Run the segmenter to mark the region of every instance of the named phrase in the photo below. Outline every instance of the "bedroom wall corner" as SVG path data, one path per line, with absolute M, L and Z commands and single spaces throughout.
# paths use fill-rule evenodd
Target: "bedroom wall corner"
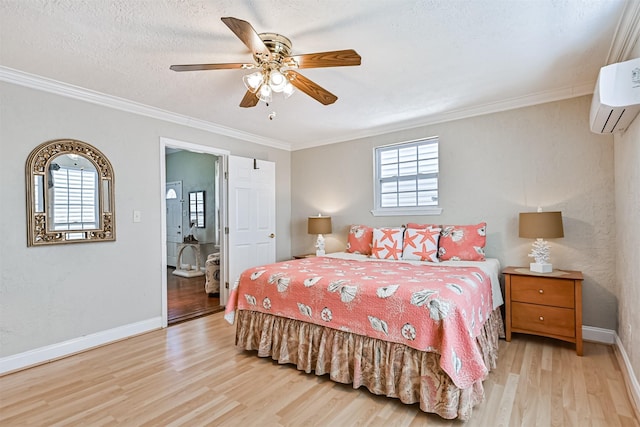
M 623 134 L 616 134 L 614 144 L 615 182 L 616 242 L 616 290 L 619 307 L 618 314 L 618 334 L 621 344 L 628 358 L 632 375 L 635 371 L 635 379 L 637 383 L 640 373 L 640 312 L 637 307 L 640 296 L 640 248 L 638 244 L 640 240 L 640 221 L 638 216 L 640 211 L 640 117 L 636 117 L 629 128 Z M 635 57 L 640 57 L 640 43 L 637 44 Z

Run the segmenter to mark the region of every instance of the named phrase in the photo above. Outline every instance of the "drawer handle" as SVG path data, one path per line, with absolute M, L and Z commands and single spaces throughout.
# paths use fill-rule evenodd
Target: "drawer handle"
M 542 316 L 540 316 L 539 319 L 540 321 L 544 321 L 544 317 Z
M 539 293 L 542 294 L 544 293 L 543 289 L 539 289 Z

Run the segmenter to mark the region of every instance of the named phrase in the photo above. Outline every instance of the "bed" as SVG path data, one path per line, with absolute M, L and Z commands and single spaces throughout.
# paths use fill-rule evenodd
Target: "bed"
M 328 375 L 331 380 L 359 387 L 364 386 L 372 393 L 397 398 L 405 404 L 419 403 L 421 410 L 449 419 L 469 420 L 474 406 L 483 400 L 484 392 L 482 382 L 497 363 L 498 337 L 504 335 L 500 307 L 503 303 L 499 280 L 500 264 L 495 258 L 482 261 L 448 261 L 436 263 L 417 261 L 388 261 L 346 252 L 255 267 L 245 271 L 233 287 L 225 312 L 225 319 L 236 326 L 236 345 L 246 350 L 256 350 L 259 357 L 270 357 L 282 364 L 294 364 L 300 370 L 318 375 Z

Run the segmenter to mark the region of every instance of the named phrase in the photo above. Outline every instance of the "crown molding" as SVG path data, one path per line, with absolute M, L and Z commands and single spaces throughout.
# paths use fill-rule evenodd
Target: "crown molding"
M 630 58 L 631 53 L 635 45 L 638 41 L 640 37 L 640 1 L 636 0 L 627 0 L 624 10 L 621 16 L 614 36 L 612 42 L 607 59 L 607 64 L 611 64 L 625 61 L 634 58 Z
M 83 88 L 40 76 L 20 71 L 0 65 L 0 80 L 9 83 L 33 89 L 51 93 L 78 100 L 168 122 L 193 128 L 237 139 L 287 151 L 291 151 L 291 145 L 283 142 L 230 128 L 210 122 L 171 112 L 132 101 Z
M 0 81 L 6 82 L 79 100 L 201 130 L 286 151 L 293 151 L 338 143 L 414 129 L 420 127 L 499 112 L 592 94 L 596 80 L 573 86 L 509 99 L 477 106 L 438 113 L 410 120 L 367 129 L 363 131 L 343 134 L 340 138 L 303 142 L 293 148 L 290 144 L 233 129 L 213 123 L 160 109 L 128 100 L 57 81 L 6 67 L 0 65 Z
M 297 150 L 365 138 L 414 129 L 420 127 L 500 112 L 579 97 L 592 94 L 595 86 L 596 80 L 576 85 L 549 91 L 545 91 L 523 96 L 471 107 L 437 113 L 407 121 L 395 123 L 389 125 L 367 129 L 366 131 L 353 133 L 340 139 L 317 141 L 306 144 L 297 145 L 293 150 Z

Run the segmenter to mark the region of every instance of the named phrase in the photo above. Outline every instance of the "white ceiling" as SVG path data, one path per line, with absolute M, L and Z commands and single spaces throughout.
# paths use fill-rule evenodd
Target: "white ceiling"
M 625 7 L 624 0 L 288 0 L 0 0 L 0 66 L 132 101 L 206 122 L 212 128 L 235 132 L 251 140 L 293 150 L 423 125 L 430 123 L 592 93 L 599 69 L 611 58 L 612 42 Z M 242 80 L 244 70 L 220 70 L 177 73 L 169 70 L 170 64 L 250 62 L 251 56 L 246 46 L 219 19 L 227 15 L 249 21 L 257 32 L 277 32 L 292 39 L 294 55 L 354 48 L 362 57 L 362 66 L 300 70 L 303 74 L 339 97 L 336 103 L 327 107 L 298 91 L 289 100 L 275 98 L 271 105 L 245 109 L 238 106 L 245 92 Z M 269 121 L 268 114 L 276 110 L 276 119 Z

